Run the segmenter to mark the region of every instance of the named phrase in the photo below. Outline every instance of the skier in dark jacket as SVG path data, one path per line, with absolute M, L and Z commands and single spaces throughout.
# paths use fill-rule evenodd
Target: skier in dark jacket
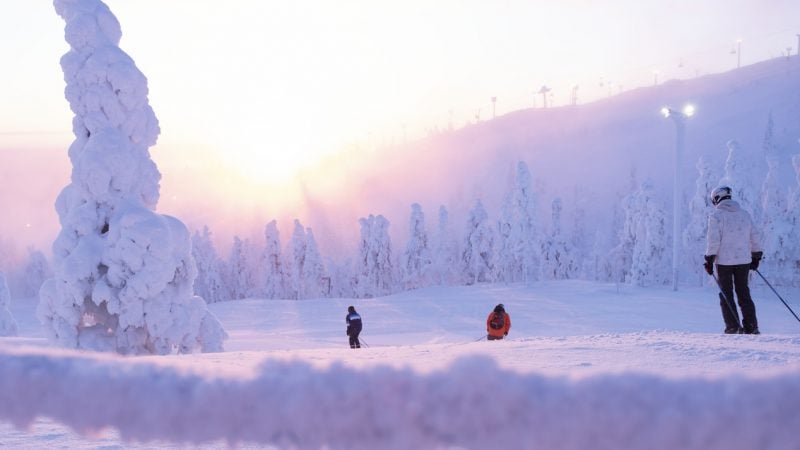
M 348 314 L 346 317 L 347 328 L 346 333 L 349 338 L 349 343 L 351 348 L 360 348 L 360 342 L 358 338 L 359 335 L 362 330 L 362 320 L 360 315 L 355 310 L 354 306 L 348 306 Z
M 749 213 L 741 208 L 738 203 L 731 199 L 731 188 L 724 186 L 712 190 L 711 200 L 715 208 L 709 218 L 708 227 L 705 269 L 712 276 L 715 264 L 722 294 L 720 298 L 722 314 L 726 327 L 724 331 L 727 334 L 759 334 L 755 305 L 751 297 L 748 283 L 749 271 L 757 269 L 763 253 L 758 232 Z M 742 321 L 740 326 L 739 317 L 734 299 L 734 291 L 742 312 Z

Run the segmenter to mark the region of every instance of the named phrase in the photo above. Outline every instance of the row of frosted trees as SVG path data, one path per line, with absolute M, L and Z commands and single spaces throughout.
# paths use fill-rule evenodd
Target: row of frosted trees
M 199 275 L 195 282 L 196 293 L 211 302 L 252 297 L 296 299 L 323 297 L 371 297 L 433 285 L 471 284 L 485 282 L 528 282 L 541 279 L 576 278 L 581 271 L 571 236 L 566 236 L 561 227 L 561 199 L 553 200 L 550 232 L 544 233 L 537 223 L 536 202 L 528 166 L 523 162 L 519 162 L 511 185 L 504 199 L 499 219 L 492 221 L 480 199 L 469 212 L 462 239 L 458 239 L 448 211 L 443 205 L 439 208 L 435 227 L 429 231 L 422 205 L 411 204 L 408 238 L 401 250 L 396 250 L 390 237 L 388 220 L 380 214 L 359 219 L 360 237 L 356 254 L 342 261 L 323 260 L 312 231 L 295 219 L 293 232 L 286 246 L 282 246 L 276 221 L 269 222 L 264 231 L 265 245 L 260 249 L 250 241 L 235 237 L 229 258 L 223 261 L 213 247 L 211 232 L 206 228 L 192 237 Z
M 388 220 L 380 215 L 359 219 L 360 237 L 356 254 L 342 261 L 322 258 L 311 229 L 296 221 L 288 244 L 283 247 L 275 220 L 265 227 L 265 246 L 261 248 L 235 237 L 230 257 L 225 262 L 216 254 L 208 228 L 192 237 L 199 275 L 195 283 L 196 293 L 211 302 L 250 297 L 296 299 L 326 297 L 371 297 L 434 285 L 453 285 L 492 282 L 510 283 L 579 278 L 648 286 L 667 285 L 671 280 L 671 220 L 652 182 L 637 183 L 632 175 L 630 192 L 621 199 L 612 219 L 612 237 L 594 224 L 595 234 L 588 233 L 586 211 L 577 204 L 573 211 L 571 228 L 562 223 L 563 201 L 557 197 L 550 203 L 550 224 L 545 228 L 537 219 L 537 195 L 533 192 L 531 172 L 525 162 L 518 163 L 496 220 L 491 220 L 482 202 L 478 199 L 468 214 L 460 239 L 444 205 L 439 208 L 435 226 L 430 230 L 421 204 L 411 205 L 407 241 L 397 250 L 390 237 Z M 796 186 L 788 186 L 780 180 L 781 163 L 789 161 L 765 141 L 766 178 L 760 183 L 755 168 L 758 164 L 734 141 L 728 142 L 728 156 L 721 176 L 702 156 L 697 163 L 696 189 L 684 212 L 682 279 L 699 284 L 707 282 L 702 267 L 708 216 L 712 209 L 708 192 L 722 183 L 733 187 L 735 199 L 752 214 L 764 237 L 765 255 L 763 270 L 780 285 L 796 284 L 800 278 L 800 238 L 797 225 L 800 220 L 800 154 L 792 159 L 797 178 Z

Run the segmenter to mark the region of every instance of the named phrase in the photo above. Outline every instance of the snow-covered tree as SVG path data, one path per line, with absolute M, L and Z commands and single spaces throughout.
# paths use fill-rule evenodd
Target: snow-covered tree
M 718 176 L 710 167 L 705 158 L 701 156 L 697 162 L 698 177 L 695 183 L 695 193 L 689 204 L 689 219 L 686 227 L 682 233 L 684 254 L 688 263 L 688 269 L 701 287 L 708 276 L 703 267 L 707 233 L 708 219 L 713 210 L 713 206 L 710 200 L 710 193 L 717 185 Z
M 263 295 L 267 298 L 276 299 L 285 297 L 285 282 L 286 278 L 284 265 L 279 232 L 277 226 L 277 222 L 273 219 L 265 228 L 265 246 L 261 261 L 261 278 L 263 289 Z
M 475 205 L 469 213 L 466 229 L 465 238 L 461 260 L 463 280 L 468 284 L 493 281 L 494 263 L 494 233 L 488 219 L 488 215 L 481 201 L 477 200 Z
M 75 115 L 72 126 L 76 138 L 68 151 L 73 168 L 70 182 L 57 197 L 56 206 L 62 228 L 54 244 L 54 277 L 43 284 L 37 314 L 50 338 L 65 346 L 133 354 L 187 353 L 197 351 L 221 351 L 226 334 L 215 317 L 208 312 L 205 301 L 192 293 L 196 271 L 188 229 L 178 219 L 156 213 L 160 174 L 149 153 L 159 134 L 158 122 L 147 100 L 147 80 L 130 57 L 118 47 L 121 34 L 119 23 L 105 4 L 98 0 L 54 0 L 55 10 L 66 21 L 65 36 L 71 50 L 60 59 L 66 83 L 65 95 Z
M 390 294 L 393 289 L 395 276 L 392 261 L 392 249 L 391 242 L 388 232 L 389 222 L 381 215 L 375 216 L 371 215 L 367 218 L 363 218 L 359 220 L 361 231 L 356 269 L 357 275 L 356 293 L 358 297 L 375 297 Z
M 574 248 L 567 240 L 561 226 L 562 203 L 560 198 L 555 198 L 552 202 L 552 216 L 550 233 L 543 240 L 541 246 L 542 262 L 541 260 L 542 274 L 544 279 L 568 279 L 575 278 L 578 272 L 578 265 L 574 257 Z
M 635 198 L 636 205 L 635 210 L 638 214 L 635 221 L 635 235 L 631 271 L 631 283 L 640 286 L 661 285 L 669 283 L 671 276 L 670 272 L 671 266 L 669 255 L 666 216 L 663 205 L 656 197 L 652 184 L 646 180 L 642 185 Z
M 785 243 L 786 248 L 784 249 L 789 258 L 789 263 L 791 278 L 791 284 L 797 286 L 800 282 L 800 154 L 797 154 L 792 157 L 792 161 L 796 176 L 796 183 L 794 187 L 791 191 L 787 207 L 787 215 L 786 219 L 789 226 L 789 233 Z
M 636 232 L 637 220 L 639 215 L 637 199 L 637 191 L 633 191 L 622 198 L 620 202 L 623 219 L 619 228 L 618 243 L 609 253 L 608 259 L 611 269 L 612 275 L 611 279 L 616 282 L 621 283 L 630 281 L 634 249 L 636 242 Z
M 425 222 L 424 214 L 421 206 L 417 203 L 410 205 L 412 209 L 409 224 L 409 239 L 406 246 L 406 249 L 402 256 L 401 266 L 403 287 L 407 289 L 415 289 L 429 285 L 431 281 L 431 266 L 432 262 L 428 245 L 428 237 Z
M 302 276 L 306 253 L 306 234 L 305 229 L 299 220 L 295 219 L 293 231 L 291 239 L 286 250 L 286 283 L 288 298 L 293 299 L 298 299 L 303 298 L 303 281 Z
M 23 284 L 23 290 L 22 295 L 27 298 L 37 296 L 42 285 L 45 281 L 53 276 L 52 270 L 45 256 L 42 252 L 31 247 L 28 250 L 28 257 L 22 270 Z
M 230 298 L 233 300 L 245 299 L 251 296 L 251 292 L 255 284 L 255 273 L 251 263 L 252 259 L 250 255 L 252 247 L 248 239 L 243 240 L 238 236 L 234 236 L 233 242 L 227 264 L 226 263 L 227 274 L 225 283 L 229 289 Z
M 18 326 L 9 309 L 10 305 L 11 297 L 10 293 L 4 273 L 0 271 L 0 337 L 16 336 L 18 332 Z
M 305 255 L 301 274 L 302 298 L 318 298 L 328 296 L 330 289 L 329 285 L 330 279 L 325 268 L 322 257 L 319 251 L 312 229 L 310 227 L 305 229 L 305 238 L 306 242 L 305 251 Z
M 353 270 L 353 264 L 352 259 L 348 258 L 341 262 L 338 262 L 331 259 L 327 259 L 326 267 L 328 268 L 330 283 L 330 297 L 339 298 L 347 298 L 356 296 L 356 281 Z
M 204 226 L 202 234 L 196 230 L 192 237 L 192 251 L 197 267 L 197 277 L 194 283 L 194 292 L 198 295 L 205 299 L 206 303 L 213 303 L 230 300 L 230 294 L 224 280 L 224 275 L 226 268 L 224 262 L 219 257 L 214 247 L 212 239 L 212 235 L 208 227 Z
M 458 263 L 459 259 L 458 242 L 452 229 L 449 218 L 449 213 L 443 204 L 439 209 L 437 228 L 432 240 L 432 268 L 433 278 L 439 285 L 451 285 L 459 281 L 459 276 Z
M 732 198 L 739 203 L 741 207 L 751 213 L 755 223 L 760 223 L 761 219 L 761 202 L 759 198 L 759 187 L 753 170 L 754 164 L 753 159 L 748 156 L 736 140 L 732 140 L 727 143 L 729 153 L 725 165 L 725 173 L 719 184 L 720 186 L 725 185 L 732 189 Z
M 596 281 L 612 281 L 614 276 L 613 269 L 609 256 L 611 244 L 610 243 L 609 232 L 598 229 L 595 232 L 594 242 L 583 264 L 582 275 L 585 279 Z
M 513 182 L 505 197 L 498 226 L 497 270 L 498 279 L 505 282 L 532 281 L 538 279 L 540 268 L 538 229 L 536 224 L 535 197 L 532 189 L 531 174 L 526 163 L 520 161 L 517 165 Z
M 767 156 L 768 172 L 762 187 L 762 225 L 761 230 L 763 237 L 764 257 L 763 266 L 772 274 L 774 282 L 778 284 L 785 284 L 790 282 L 792 277 L 792 258 L 786 251 L 790 245 L 788 241 L 791 237 L 792 228 L 789 222 L 786 191 L 779 180 L 780 161 L 778 155 L 772 154 Z

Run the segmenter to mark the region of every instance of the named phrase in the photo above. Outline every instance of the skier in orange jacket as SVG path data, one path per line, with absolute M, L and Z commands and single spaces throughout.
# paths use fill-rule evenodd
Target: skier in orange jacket
M 486 322 L 487 330 L 487 336 L 488 340 L 499 340 L 507 336 L 511 326 L 511 322 L 510 315 L 504 311 L 504 304 L 498 304 L 489 315 Z

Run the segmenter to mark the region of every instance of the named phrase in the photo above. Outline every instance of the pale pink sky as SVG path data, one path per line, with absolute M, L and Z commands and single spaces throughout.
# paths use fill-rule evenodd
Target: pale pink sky
M 670 78 L 683 78 L 735 68 L 738 55 L 731 53 L 741 38 L 742 65 L 781 55 L 789 47 L 796 53 L 800 2 L 789 0 L 648 1 L 644 0 L 485 1 L 467 0 L 380 2 L 361 0 L 336 2 L 302 0 L 293 2 L 174 0 L 108 0 L 108 4 L 123 25 L 122 49 L 131 55 L 149 80 L 151 103 L 161 123 L 162 135 L 152 154 L 163 175 L 160 210 L 190 217 L 189 223 L 226 221 L 232 229 L 274 217 L 297 215 L 302 192 L 301 174 L 307 184 L 323 180 L 335 187 L 337 174 L 313 168 L 325 156 L 333 157 L 346 147 L 372 148 L 424 134 L 427 129 L 492 117 L 491 96 L 497 96 L 497 115 L 543 102 L 535 93 L 543 85 L 551 86 L 555 105 L 565 105 L 575 84 L 581 103 Z M 20 249 L 30 242 L 47 249 L 58 227 L 52 202 L 70 174 L 66 154 L 72 115 L 63 96 L 64 83 L 58 61 L 67 48 L 63 38 L 63 24 L 48 1 L 6 0 L 0 20 L 0 59 L 4 62 L 0 77 L 0 209 L 4 210 L 0 237 L 19 236 Z

